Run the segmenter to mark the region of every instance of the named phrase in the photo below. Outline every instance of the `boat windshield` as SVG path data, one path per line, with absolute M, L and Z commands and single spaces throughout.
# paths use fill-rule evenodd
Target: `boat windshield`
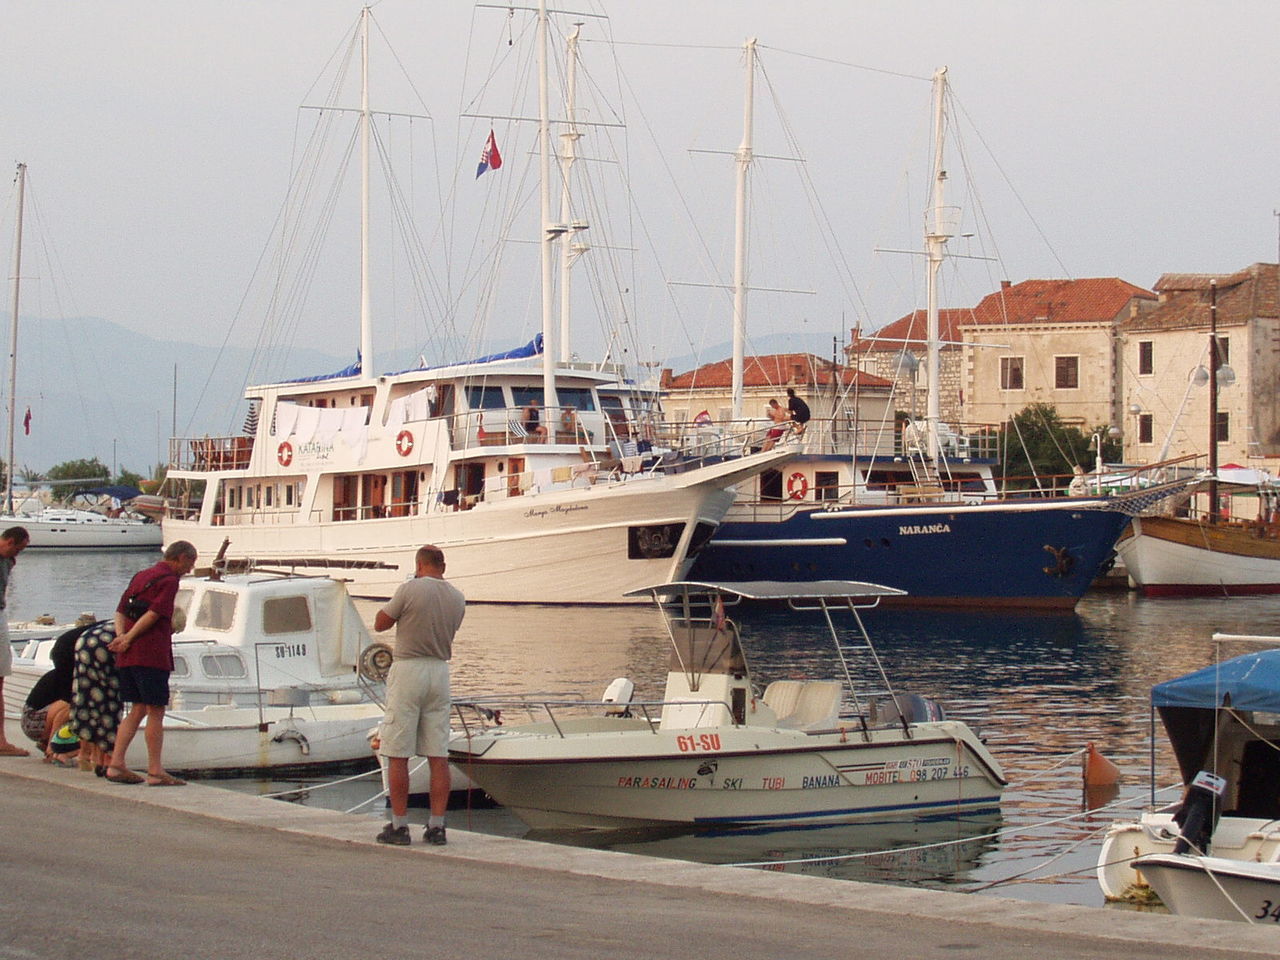
M 721 626 L 706 620 L 672 620 L 668 627 L 673 646 L 669 667 L 670 672 L 684 672 L 690 690 L 697 690 L 704 675 L 728 675 L 745 676 L 747 668 L 736 625 L 731 620 L 723 620 Z

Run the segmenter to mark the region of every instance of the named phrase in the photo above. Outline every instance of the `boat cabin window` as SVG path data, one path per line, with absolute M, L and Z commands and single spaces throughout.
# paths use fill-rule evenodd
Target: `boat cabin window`
M 592 390 L 588 388 L 558 387 L 557 392 L 558 401 L 562 407 L 572 406 L 578 412 L 596 410 L 595 400 Z
M 190 676 L 190 667 L 185 657 L 177 655 L 173 656 L 173 666 L 172 677 L 184 678 Z
M 514 406 L 522 408 L 528 406 L 531 402 L 536 400 L 539 404 L 544 406 L 544 391 L 542 387 L 518 386 L 512 386 L 511 391 Z
M 176 594 L 174 602 L 175 611 L 181 609 L 188 620 L 190 619 L 190 607 L 193 594 L 193 590 L 189 588 L 180 588 Z
M 814 498 L 819 501 L 838 500 L 840 495 L 839 486 L 839 473 L 835 471 L 815 471 L 814 480 Z
M 197 627 L 215 630 L 230 630 L 234 619 L 237 595 L 231 592 L 216 590 L 207 590 L 202 597 L 195 621 Z
M 245 664 L 238 654 L 230 653 L 218 653 L 201 656 L 201 666 L 206 678 L 243 678 L 247 676 Z
M 306 596 L 293 596 L 270 598 L 263 602 L 263 631 L 267 636 L 287 633 L 308 632 L 312 629 L 310 610 Z
M 466 386 L 466 394 L 468 407 L 473 410 L 496 409 L 506 409 L 506 404 L 501 386 Z

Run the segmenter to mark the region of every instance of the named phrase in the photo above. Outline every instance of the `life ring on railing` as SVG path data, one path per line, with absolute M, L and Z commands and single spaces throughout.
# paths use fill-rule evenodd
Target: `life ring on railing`
M 401 430 L 397 436 L 396 441 L 396 449 L 398 454 L 403 457 L 409 456 L 414 447 L 414 438 L 411 432 L 407 430 Z
M 800 472 L 795 472 L 788 477 L 787 484 L 787 489 L 788 497 L 792 499 L 802 500 L 806 497 L 808 490 L 808 481 L 806 476 Z
M 290 466 L 293 458 L 293 449 L 291 445 L 287 440 L 278 445 L 277 458 L 280 465 L 286 467 Z

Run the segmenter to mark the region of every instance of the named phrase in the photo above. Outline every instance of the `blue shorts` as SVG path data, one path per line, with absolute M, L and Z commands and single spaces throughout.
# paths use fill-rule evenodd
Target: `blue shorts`
M 170 699 L 169 680 L 170 672 L 164 669 L 142 666 L 127 666 L 118 668 L 120 700 L 124 702 L 139 703 L 154 706 L 167 706 Z

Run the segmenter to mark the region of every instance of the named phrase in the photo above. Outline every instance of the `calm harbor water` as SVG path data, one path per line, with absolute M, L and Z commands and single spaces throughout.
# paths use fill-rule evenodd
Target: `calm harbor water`
M 1147 701 L 1150 685 L 1210 663 L 1213 631 L 1280 635 L 1280 598 L 1145 600 L 1122 590 L 1087 594 L 1073 615 L 875 609 L 864 616 L 890 675 L 901 688 L 938 699 L 985 738 L 1011 781 L 998 814 L 969 820 L 697 836 L 621 833 L 604 836 L 530 835 L 559 842 L 585 843 L 658 856 L 727 863 L 766 863 L 772 869 L 990 893 L 1041 901 L 1100 905 L 1102 899 L 1092 875 L 1102 830 L 1114 819 L 1131 815 L 1117 803 L 1141 804 L 1150 794 L 1151 725 Z M 472 606 L 455 647 L 454 684 L 456 695 L 569 690 L 596 697 L 615 676 L 635 680 L 637 699 L 660 699 L 668 655 L 658 614 L 645 607 L 606 609 Z M 9 595 L 9 619 L 27 619 L 46 612 L 67 621 L 87 610 L 107 617 L 132 573 L 153 561 L 154 553 L 28 553 L 20 560 Z M 823 623 L 815 617 L 771 609 L 735 611 L 757 679 L 836 675 L 836 660 Z M 216 785 L 257 793 L 285 791 L 298 802 L 383 816 L 375 775 L 333 786 L 315 782 L 216 781 Z M 1122 769 L 1123 779 L 1111 807 L 1086 812 L 1077 753 L 1089 740 Z M 524 837 L 526 829 L 500 809 L 451 812 L 453 826 Z M 1171 756 L 1157 735 L 1156 782 L 1166 786 L 1178 781 Z M 368 622 L 378 605 L 361 601 L 357 605 Z

